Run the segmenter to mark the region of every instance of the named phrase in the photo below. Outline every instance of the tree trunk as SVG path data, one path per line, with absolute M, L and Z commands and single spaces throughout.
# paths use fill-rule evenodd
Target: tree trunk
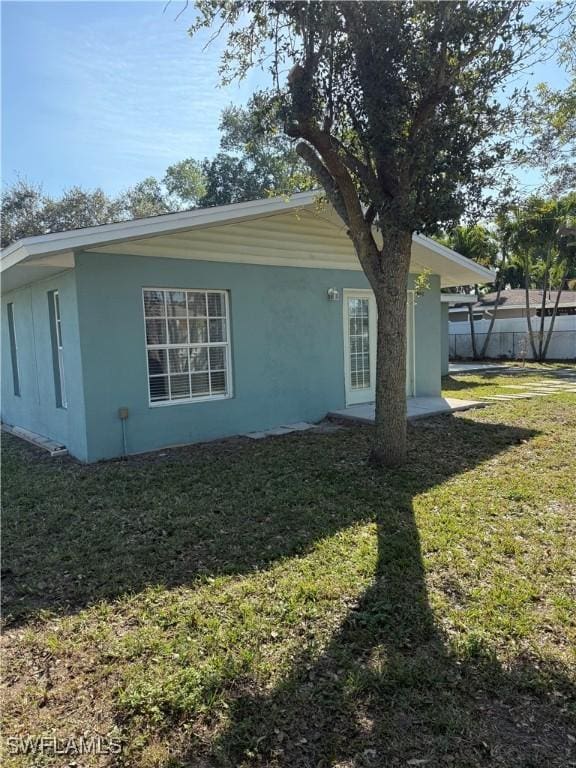
M 534 338 L 531 320 L 530 311 L 529 284 L 530 280 L 529 269 L 530 268 L 526 267 L 525 276 L 525 293 L 526 315 L 529 338 L 534 360 L 538 360 L 538 356 Z
M 480 354 L 481 359 L 485 359 L 487 350 L 495 322 L 496 317 L 498 309 L 500 298 L 503 285 L 502 281 L 498 284 L 495 303 L 493 313 L 491 317 L 489 327 L 486 334 L 485 340 L 484 340 Z
M 503 276 L 504 272 L 504 267 L 506 263 L 506 249 L 503 245 L 502 252 L 502 258 L 500 267 L 497 278 L 497 290 L 495 304 L 493 313 L 491 317 L 489 327 L 481 350 L 480 357 L 485 359 L 489 343 L 493 330 L 498 310 L 501 293 L 505 283 Z
M 551 255 L 551 247 L 549 247 L 547 253 L 543 285 L 543 292 L 541 306 L 541 311 L 540 326 L 538 342 L 538 358 L 541 362 L 543 358 L 544 336 L 545 321 L 546 297 L 549 285 L 549 279 Z
M 471 335 L 472 355 L 474 360 L 478 359 L 477 358 L 477 354 L 476 341 L 474 320 L 473 313 L 473 305 L 468 304 L 467 306 L 469 319 L 470 331 Z
M 381 261 L 381 270 L 376 283 L 373 287 L 378 311 L 377 334 L 375 423 L 374 443 L 371 455 L 371 462 L 379 466 L 398 466 L 406 460 L 406 421 L 407 417 L 406 394 L 407 304 L 408 277 L 412 238 L 411 232 L 384 232 L 385 249 Z
M 562 291 L 569 272 L 569 262 L 567 261 L 557 293 L 549 327 L 546 335 L 546 339 L 542 353 L 542 360 L 545 360 L 547 356 L 549 346 L 551 339 L 559 304 Z

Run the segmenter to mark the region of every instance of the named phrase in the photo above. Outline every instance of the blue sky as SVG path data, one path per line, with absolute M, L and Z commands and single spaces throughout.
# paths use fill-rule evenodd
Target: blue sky
M 230 103 L 244 103 L 258 84 L 259 74 L 254 74 L 242 83 L 220 89 L 217 70 L 222 41 L 215 42 L 204 52 L 207 35 L 193 40 L 186 34 L 194 16 L 191 8 L 175 20 L 184 3 L 173 1 L 164 14 L 164 2 L 2 2 L 2 174 L 4 183 L 11 183 L 19 174 L 32 181 L 41 182 L 45 191 L 56 194 L 74 183 L 87 187 L 101 186 L 112 194 L 150 175 L 161 176 L 168 165 L 191 155 L 198 158 L 215 153 L 218 147 L 218 124 L 221 110 Z
M 219 88 L 218 63 L 224 41 L 220 39 L 204 50 L 207 34 L 193 40 L 186 34 L 194 15 L 191 7 L 175 20 L 184 3 L 174 0 L 164 13 L 165 2 L 23 2 L 1 2 L 2 40 L 2 179 L 8 185 L 19 176 L 42 184 L 45 191 L 56 195 L 75 183 L 88 188 L 100 186 L 109 193 L 116 193 L 147 176 L 161 176 L 168 165 L 189 156 L 199 158 L 216 153 L 219 144 L 218 125 L 221 110 L 230 103 L 245 104 L 251 92 L 266 81 L 261 73 L 253 73 L 243 83 Z M 566 79 L 552 61 L 525 75 L 528 82 L 546 81 L 560 88 Z M 532 173 L 523 177 L 529 185 L 538 181 Z

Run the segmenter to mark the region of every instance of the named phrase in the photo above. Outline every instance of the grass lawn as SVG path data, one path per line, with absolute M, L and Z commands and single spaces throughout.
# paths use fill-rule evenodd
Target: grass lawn
M 297 434 L 255 442 L 239 439 L 84 467 L 69 459 L 50 459 L 14 437 L 3 438 L 4 552 L 4 735 L 109 736 L 122 740 L 122 754 L 76 758 L 78 766 L 196 767 L 357 768 L 408 766 L 547 768 L 576 765 L 575 677 L 576 395 L 563 394 L 539 399 L 499 403 L 485 409 L 416 422 L 409 427 L 410 461 L 404 469 L 379 473 L 365 464 L 372 428 L 344 428 L 334 432 Z M 4 754 L 4 766 L 69 766 L 71 757 Z M 489 380 L 463 375 L 446 381 L 449 394 L 469 398 Z M 503 383 L 490 376 L 490 388 Z

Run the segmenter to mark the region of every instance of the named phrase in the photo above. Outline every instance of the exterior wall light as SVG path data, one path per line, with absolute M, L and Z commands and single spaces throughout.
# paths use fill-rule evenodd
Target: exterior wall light
M 327 291 L 328 300 L 331 301 L 336 302 L 340 300 L 340 293 L 338 289 L 336 288 L 329 288 Z

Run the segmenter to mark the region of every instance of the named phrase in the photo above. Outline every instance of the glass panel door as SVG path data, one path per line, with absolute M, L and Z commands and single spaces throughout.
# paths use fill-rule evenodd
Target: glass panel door
M 377 316 L 375 300 L 371 291 L 344 290 L 344 328 L 346 405 L 374 402 L 375 398 Z M 415 308 L 414 291 L 409 291 L 407 298 L 407 323 L 406 376 L 406 396 L 414 396 L 416 384 L 415 379 L 416 368 L 415 361 Z
M 370 291 L 345 291 L 344 296 L 345 363 L 346 383 L 346 399 L 347 405 L 374 401 L 375 363 L 376 317 L 375 300 Z

